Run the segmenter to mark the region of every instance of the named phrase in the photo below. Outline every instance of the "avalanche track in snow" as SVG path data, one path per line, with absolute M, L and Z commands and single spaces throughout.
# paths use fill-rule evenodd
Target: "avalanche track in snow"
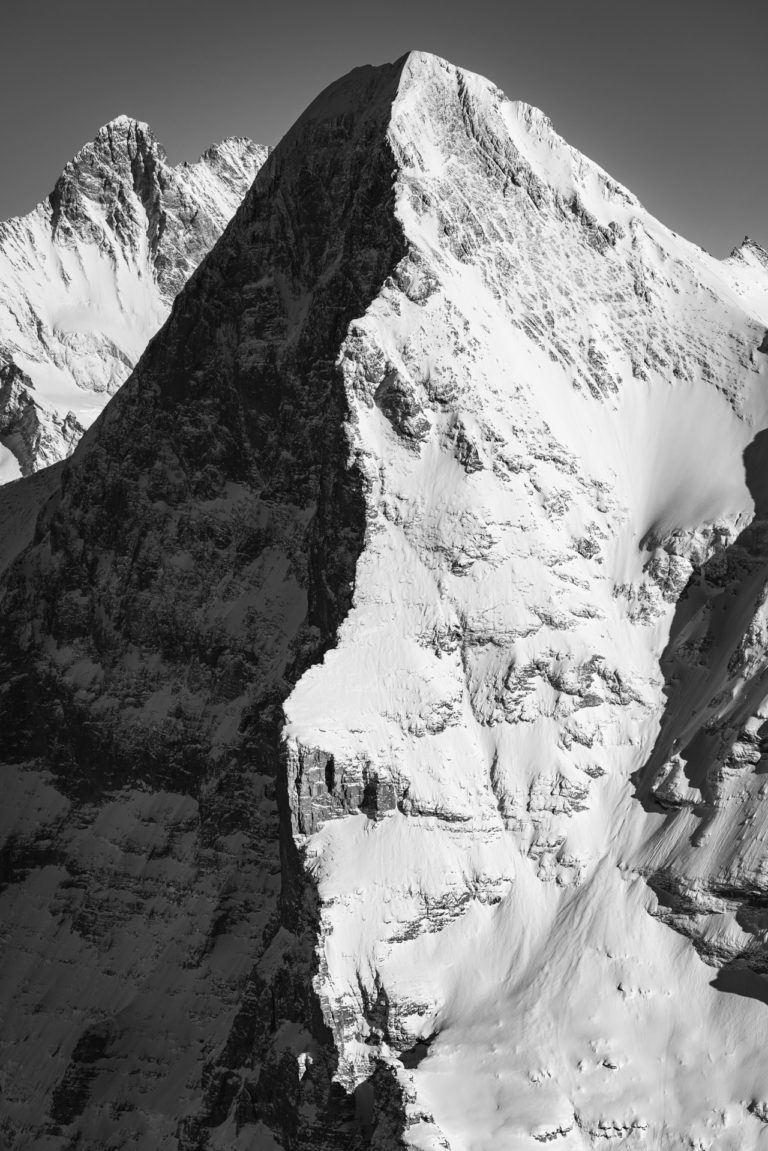
M 435 57 L 414 52 L 392 66 L 354 71 L 318 97 L 265 164 L 234 221 L 178 300 L 170 320 L 55 482 L 14 485 L 40 513 L 34 538 L 21 537 L 4 582 L 0 719 L 8 726 L 8 888 L 3 897 L 12 1016 L 2 1039 L 14 1054 L 3 1104 L 11 1147 L 150 1147 L 514 1151 L 536 1148 L 756 1149 L 766 1145 L 768 1081 L 762 1057 L 768 1028 L 763 982 L 768 872 L 765 856 L 766 568 L 763 433 L 768 425 L 768 255 L 749 241 L 720 262 L 665 228 L 625 189 L 562 140 L 542 113 Z

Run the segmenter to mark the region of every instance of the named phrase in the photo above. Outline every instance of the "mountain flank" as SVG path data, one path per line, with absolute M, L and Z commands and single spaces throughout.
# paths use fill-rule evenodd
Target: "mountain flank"
M 0 593 L 0 728 L 3 733 L 3 1136 L 11 1148 L 340 1151 L 657 1148 L 760 1149 L 767 1121 L 764 808 L 765 556 L 762 463 L 768 416 L 768 271 L 751 243 L 721 263 L 656 221 L 629 191 L 559 137 L 544 114 L 441 59 L 418 51 L 382 68 L 358 68 L 322 93 L 265 161 L 229 226 L 176 297 L 166 322 L 67 462 L 6 488 L 0 510 L 9 538 Z

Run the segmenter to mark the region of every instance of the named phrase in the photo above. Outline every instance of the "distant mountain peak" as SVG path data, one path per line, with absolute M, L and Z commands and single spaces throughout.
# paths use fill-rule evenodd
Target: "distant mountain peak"
M 768 269 L 768 250 L 757 241 L 746 235 L 742 243 L 736 246 L 730 254 L 730 259 L 745 260 L 758 263 Z
M 148 123 L 122 114 L 101 126 L 95 137 L 78 151 L 70 162 L 65 167 L 63 176 L 70 167 L 76 167 L 87 162 L 89 157 L 96 155 L 118 165 L 124 157 L 139 151 L 154 153 L 163 160 L 167 159 L 166 150 Z
M 245 195 L 269 150 L 243 137 L 231 137 L 211 146 L 196 163 L 170 166 L 165 149 L 147 123 L 122 114 L 101 127 L 94 138 L 67 163 L 48 198 L 26 216 L 0 224 L 0 367 L 13 364 L 24 384 L 2 390 L 0 400 L 0 481 L 51 463 L 71 452 L 77 437 L 74 430 L 90 423 L 107 399 L 126 378 L 148 340 L 166 316 L 175 295 L 216 240 Z
M 99 134 L 112 130 L 121 130 L 134 131 L 139 130 L 146 134 L 152 134 L 149 126 L 147 123 L 129 115 L 122 113 L 108 121 L 100 128 Z

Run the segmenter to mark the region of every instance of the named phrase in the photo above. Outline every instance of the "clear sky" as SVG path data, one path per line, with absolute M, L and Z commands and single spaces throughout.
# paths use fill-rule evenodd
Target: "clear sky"
M 670 227 L 722 257 L 748 233 L 768 248 L 767 174 L 768 0 L 384 0 L 316 0 L 253 2 L 229 0 L 4 0 L 0 76 L 0 218 L 27 211 L 48 193 L 66 160 L 108 120 L 121 112 L 149 122 L 175 162 L 196 157 L 214 140 L 236 133 L 273 145 L 320 89 L 354 66 L 395 59 L 411 48 L 431 51 L 493 80 L 508 96 L 542 107 L 562 135 L 625 184 Z

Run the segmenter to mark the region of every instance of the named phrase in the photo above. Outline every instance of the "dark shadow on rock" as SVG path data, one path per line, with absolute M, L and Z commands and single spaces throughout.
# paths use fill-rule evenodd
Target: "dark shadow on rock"
M 673 821 L 684 807 L 690 809 L 700 822 L 690 841 L 694 847 L 703 839 L 718 810 L 718 771 L 726 760 L 729 767 L 758 774 L 768 772 L 768 723 L 747 732 L 743 728 L 767 690 L 762 672 L 733 700 L 726 692 L 735 667 L 735 652 L 765 595 L 768 572 L 768 430 L 759 433 L 743 452 L 746 482 L 755 505 L 755 517 L 730 545 L 717 551 L 693 573 L 676 606 L 666 647 L 660 659 L 666 703 L 657 740 L 645 764 L 632 778 L 636 796 L 647 812 L 664 813 Z M 698 938 L 694 921 L 699 910 L 686 893 L 684 880 L 665 866 L 645 878 L 659 899 L 659 917 L 692 940 L 696 948 L 707 955 L 706 942 Z M 760 973 L 767 965 L 761 947 L 756 943 L 723 968 L 712 986 L 765 1001 L 768 983 Z M 763 899 L 755 890 L 728 888 L 713 882 L 711 894 L 727 899 L 744 931 L 762 931 Z M 750 746 L 750 761 L 734 765 L 727 761 L 731 745 L 737 738 Z M 680 784 L 674 785 L 674 774 L 682 768 Z
M 746 483 L 755 505 L 755 519 L 763 519 L 768 517 L 768 428 L 758 433 L 746 448 L 743 455 L 746 477 Z
M 724 966 L 710 985 L 718 990 L 757 1000 L 768 1005 L 768 977 L 761 975 L 746 967 L 739 965 L 737 960 Z
M 421 1063 L 428 1055 L 432 1044 L 436 1036 L 432 1035 L 418 1042 L 411 1048 L 400 1053 L 400 1060 L 405 1068 L 410 1070 L 418 1068 Z
M 759 433 L 744 452 L 746 482 L 755 504 L 755 517 L 727 548 L 718 550 L 692 574 L 678 601 L 670 629 L 668 642 L 659 662 L 665 679 L 664 692 L 667 701 L 657 740 L 646 764 L 633 777 L 636 796 L 650 812 L 675 806 L 653 795 L 652 786 L 659 769 L 675 754 L 682 758 L 688 783 L 701 790 L 705 806 L 712 797 L 708 775 L 720 749 L 717 731 L 706 727 L 711 702 L 728 671 L 728 660 L 751 620 L 768 571 L 768 430 Z
M 122 1126 L 163 1074 L 169 1050 L 189 1051 L 185 1036 L 200 1003 L 211 1012 L 207 963 L 234 921 L 253 951 L 250 976 L 222 992 L 193 1106 L 180 1100 L 176 1134 L 162 1151 L 196 1151 L 240 1138 L 261 1123 L 287 1151 L 349 1151 L 396 1146 L 404 1121 L 403 1104 L 391 1073 L 380 1066 L 359 1092 L 364 1108 L 335 1081 L 337 1050 L 313 986 L 318 964 L 319 898 L 293 838 L 286 769 L 281 756 L 282 705 L 300 676 L 332 647 L 351 600 L 366 524 L 362 474 L 349 464 L 348 403 L 337 354 L 349 330 L 408 252 L 394 209 L 394 169 L 385 126 L 403 62 L 341 80 L 328 112 L 312 107 L 271 155 L 230 227 L 174 304 L 170 319 L 62 472 L 61 487 L 39 518 L 33 543 L 7 574 L 0 634 L 0 721 L 4 756 L 16 777 L 31 771 L 40 796 L 55 790 L 65 815 L 49 840 L 13 841 L 3 872 L 11 884 L 51 862 L 59 866 L 54 904 L 88 962 L 120 967 L 122 952 L 110 946 L 128 914 L 145 944 L 146 962 L 134 999 L 124 1013 L 81 992 L 86 981 L 66 970 L 76 1023 L 61 1041 L 72 1057 L 43 1106 L 71 1144 L 88 1141 L 90 1121 L 103 1125 L 111 1090 L 123 1102 L 131 1051 L 165 1026 L 170 1036 L 157 1061 L 141 1059 L 126 1107 L 114 1106 L 111 1139 L 129 1138 Z M 169 808 L 151 848 L 146 847 L 145 797 Z M 113 811 L 119 839 L 115 865 L 97 854 Z M 166 1016 L 146 1022 L 138 1009 L 144 990 Z M 171 926 L 159 935 L 153 904 L 160 902 Z M 167 978 L 171 962 L 173 995 L 151 996 Z M 303 1067 L 286 1036 L 310 1053 Z M 165 965 L 152 966 L 159 937 Z

